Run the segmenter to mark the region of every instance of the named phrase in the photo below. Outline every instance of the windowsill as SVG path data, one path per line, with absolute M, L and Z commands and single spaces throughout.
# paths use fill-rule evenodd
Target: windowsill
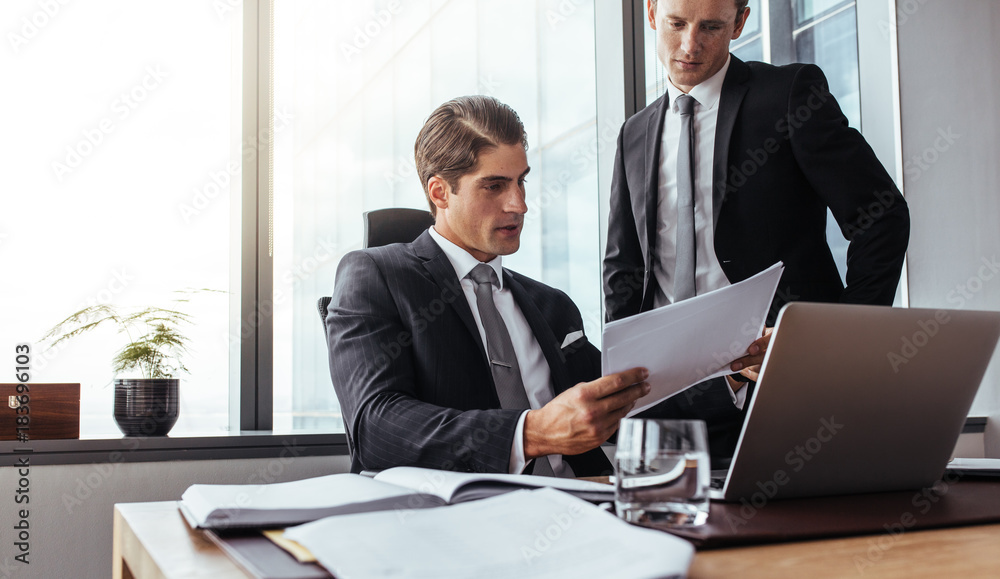
M 180 460 L 204 460 L 347 455 L 348 451 L 345 434 L 300 429 L 296 430 L 217 432 L 156 437 L 97 436 L 89 437 L 85 435 L 79 439 L 16 441 L 0 441 L 0 464 L 14 466 L 18 458 L 29 457 L 31 465 L 82 464 L 116 462 L 146 462 Z
M 80 439 L 50 440 L 39 440 L 22 443 L 14 441 L 0 441 L 0 465 L 15 465 L 18 458 L 28 456 L 32 465 L 85 464 L 107 462 L 149 462 L 179 460 L 204 460 L 347 455 L 348 451 L 345 434 L 300 429 L 295 430 L 219 432 L 158 437 L 84 437 Z M 983 433 L 987 421 L 986 417 L 968 417 L 962 433 Z

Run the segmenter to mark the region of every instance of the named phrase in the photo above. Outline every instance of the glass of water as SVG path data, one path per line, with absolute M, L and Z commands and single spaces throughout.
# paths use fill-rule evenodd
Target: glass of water
M 705 422 L 698 420 L 674 420 L 630 418 L 621 421 L 615 458 L 616 478 L 615 504 L 619 516 L 629 522 L 647 525 L 682 526 L 700 525 L 706 522 L 709 510 L 710 466 Z

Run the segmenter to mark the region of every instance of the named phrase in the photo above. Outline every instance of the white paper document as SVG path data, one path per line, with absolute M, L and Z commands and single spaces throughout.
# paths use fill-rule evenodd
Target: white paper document
M 453 506 L 411 511 L 382 512 L 333 517 L 289 529 L 284 536 L 306 547 L 329 572 L 340 579 L 397 577 L 439 579 L 478 579 L 594 577 L 643 578 L 685 576 L 695 551 L 690 543 L 667 533 L 630 525 L 611 514 L 580 499 L 553 489 L 517 491 L 496 497 Z
M 779 262 L 766 270 L 739 283 L 660 308 L 606 324 L 603 333 L 602 369 L 605 375 L 637 367 L 646 367 L 650 373 L 651 392 L 638 400 L 629 416 L 636 414 L 702 381 L 732 373 L 729 367 L 732 361 L 745 355 L 750 344 L 762 334 L 766 317 L 784 268 Z
M 946 466 L 947 469 L 958 473 L 962 475 L 1000 476 L 1000 459 L 994 458 L 952 458 Z

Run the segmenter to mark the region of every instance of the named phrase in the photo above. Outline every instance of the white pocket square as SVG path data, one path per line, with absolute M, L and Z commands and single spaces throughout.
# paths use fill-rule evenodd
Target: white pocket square
M 583 330 L 579 330 L 567 334 L 561 346 L 561 349 L 566 347 L 579 339 L 583 337 Z

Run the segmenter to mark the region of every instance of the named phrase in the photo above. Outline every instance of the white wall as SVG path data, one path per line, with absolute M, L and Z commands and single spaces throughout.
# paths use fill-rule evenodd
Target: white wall
M 904 195 L 909 203 L 912 225 L 908 258 L 908 284 L 911 307 L 1000 310 L 1000 138 L 1000 3 L 995 0 L 897 0 L 897 21 Z M 970 414 L 980 416 L 1000 414 L 1000 363 L 996 354 Z
M 114 503 L 177 500 L 189 485 L 195 483 L 219 483 L 278 482 L 349 471 L 349 462 L 347 456 L 274 459 L 183 461 L 123 464 L 117 463 L 31 467 L 29 478 L 29 504 L 16 504 L 14 499 L 19 480 L 16 467 L 0 467 L 0 564 L 0 578 L 77 579 L 111 577 L 113 507 Z M 15 547 L 12 527 L 19 522 L 18 511 L 23 508 L 29 509 L 29 566 L 13 560 L 19 552 Z

